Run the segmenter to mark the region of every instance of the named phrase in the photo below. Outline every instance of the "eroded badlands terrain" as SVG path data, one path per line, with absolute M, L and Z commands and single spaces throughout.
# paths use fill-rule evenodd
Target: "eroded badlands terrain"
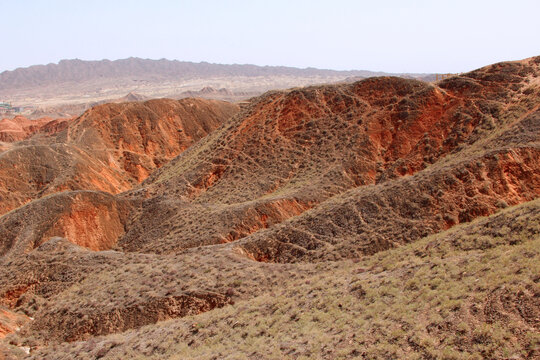
M 96 106 L 77 118 L 33 121 L 17 118 L 0 121 L 0 334 L 0 347 L 5 358 L 72 359 L 179 358 L 183 359 L 440 358 L 536 358 L 539 353 L 540 299 L 540 139 L 540 56 L 520 61 L 495 64 L 435 83 L 394 77 L 375 77 L 348 84 L 316 86 L 269 92 L 240 105 L 202 99 L 158 100 Z

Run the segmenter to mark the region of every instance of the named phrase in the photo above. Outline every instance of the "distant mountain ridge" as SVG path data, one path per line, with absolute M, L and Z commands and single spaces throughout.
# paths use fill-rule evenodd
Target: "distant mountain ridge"
M 343 78 L 355 76 L 366 77 L 383 75 L 387 73 L 361 70 L 344 71 L 309 68 L 302 69 L 293 67 L 277 66 L 261 66 L 246 64 L 218 64 L 203 62 L 198 63 L 164 59 L 154 60 L 131 57 L 126 59 L 114 60 L 87 61 L 78 59 L 68 60 L 61 60 L 58 64 L 36 65 L 0 73 L 0 94 L 10 90 L 39 86 L 46 86 L 72 82 L 100 80 L 102 78 L 114 78 L 137 77 L 133 80 L 152 81 L 159 81 L 167 79 L 172 79 L 176 80 L 203 77 L 230 76 L 244 76 L 249 77 L 266 76 L 343 76 Z M 408 74 L 414 77 L 421 77 L 423 74 Z

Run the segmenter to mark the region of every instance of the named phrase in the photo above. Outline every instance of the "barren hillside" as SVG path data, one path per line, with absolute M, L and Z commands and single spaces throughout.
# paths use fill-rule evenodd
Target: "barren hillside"
M 8 151 L 0 153 L 0 214 L 45 195 L 66 190 L 100 190 L 115 194 L 129 189 L 135 184 L 143 180 L 153 171 L 219 126 L 222 122 L 237 111 L 237 106 L 228 103 L 210 100 L 184 99 L 180 101 L 162 99 L 143 102 L 107 104 L 94 107 L 75 119 L 68 121 L 29 121 L 22 118 L 12 120 L 27 126 L 23 141 L 10 144 Z M 6 140 L 19 140 L 16 136 Z
M 69 123 L 69 127 L 51 135 L 36 135 L 0 154 L 17 165 L 30 156 L 18 149 L 59 152 L 65 162 L 80 158 L 74 147 L 111 172 L 87 179 L 104 179 L 102 189 L 75 179 L 79 187 L 64 192 L 33 195 L 32 200 L 0 216 L 0 326 L 6 338 L 0 343 L 7 358 L 106 358 L 259 359 L 450 358 L 537 358 L 538 352 L 539 311 L 540 171 L 540 57 L 496 64 L 433 84 L 395 77 L 370 78 L 350 84 L 328 85 L 268 92 L 238 109 L 234 106 L 200 100 L 164 100 L 97 107 Z M 17 183 L 14 173 L 1 177 L 7 189 Z
M 254 263 L 235 253 L 203 248 L 175 257 L 138 256 L 139 262 L 132 261 L 135 254 L 96 254 L 104 264 L 123 264 L 116 270 L 103 265 L 76 286 L 64 291 L 45 316 L 23 329 L 28 345 L 38 345 L 41 338 L 56 339 L 60 332 L 51 329 L 64 329 L 62 340 L 88 339 L 39 348 L 29 358 L 85 359 L 166 358 L 199 359 L 233 359 L 245 357 L 256 359 L 307 358 L 328 359 L 389 359 L 445 358 L 452 359 L 534 359 L 538 357 L 540 255 L 540 203 L 536 200 L 422 239 L 417 242 L 352 261 L 309 263 L 295 265 Z M 217 292 L 213 305 L 193 311 L 195 300 L 183 301 L 184 306 L 177 306 L 183 290 L 191 296 L 190 288 L 211 288 Z M 84 272 L 83 259 L 92 255 L 86 253 L 76 256 L 78 250 L 68 250 L 54 257 L 49 249 L 42 249 L 42 262 L 77 258 L 78 273 Z M 104 334 L 132 327 L 137 318 L 141 324 L 156 324 L 105 336 L 91 337 L 77 334 Z M 111 304 L 127 297 L 133 299 L 120 311 L 112 311 Z M 88 299 L 89 295 L 105 304 L 97 313 Z M 125 265 L 129 260 L 139 270 L 133 273 Z M 30 260 L 35 267 L 37 258 L 34 254 Z M 159 278 L 161 286 L 152 285 Z M 130 290 L 121 282 L 129 282 Z
M 383 239 L 379 229 L 372 240 L 382 244 L 361 251 L 368 253 L 441 230 L 460 222 L 495 212 L 499 200 L 512 204 L 533 199 L 538 195 L 538 86 L 529 82 L 537 75 L 538 65 L 531 59 L 530 64 L 508 63 L 447 80 L 438 86 L 399 78 L 373 78 L 350 85 L 318 87 L 282 92 L 273 92 L 253 100 L 249 107 L 211 135 L 152 175 L 141 188 L 124 195 L 139 198 L 141 193 L 152 199 L 142 202 L 125 236 L 119 240 L 120 246 L 129 251 L 169 252 L 195 246 L 234 241 L 268 227 L 272 228 L 260 235 L 268 242 L 270 233 L 280 230 L 288 233 L 274 245 L 292 247 L 291 251 L 303 252 L 302 245 L 312 249 L 326 245 L 309 230 L 292 226 L 288 231 L 274 225 L 316 207 L 308 216 L 321 212 L 321 218 L 313 219 L 313 226 L 336 242 L 337 228 L 345 227 L 358 242 L 358 232 L 370 225 L 362 221 L 362 210 L 375 217 L 386 216 L 379 224 L 402 234 L 398 239 Z M 332 202 L 345 202 L 345 196 L 358 197 L 365 196 L 371 205 L 361 206 L 356 201 L 342 214 Z M 418 230 L 409 229 L 410 236 L 387 223 L 391 220 L 400 220 L 410 228 L 410 216 L 417 220 Z M 352 256 L 364 246 L 359 244 L 350 249 L 339 250 Z M 437 219 L 419 219 L 421 210 L 429 217 L 440 215 Z M 392 208 L 404 217 L 396 218 L 387 208 Z M 161 219 L 159 224 L 150 223 L 154 215 Z M 495 79 L 493 73 L 503 73 L 504 77 Z M 304 215 L 290 221 L 304 221 Z M 337 215 L 347 219 L 331 221 Z M 347 191 L 342 197 L 332 198 Z

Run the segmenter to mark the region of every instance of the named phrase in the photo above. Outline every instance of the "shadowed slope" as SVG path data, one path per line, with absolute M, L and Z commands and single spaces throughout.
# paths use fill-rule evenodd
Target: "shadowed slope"
M 110 251 L 93 252 L 60 238 L 53 238 L 26 254 L 0 259 L 0 306 L 18 309 L 36 319 L 19 334 L 32 335 L 36 343 L 31 345 L 87 339 L 93 336 L 114 333 L 173 318 L 197 314 L 235 302 L 231 299 L 248 299 L 263 292 L 285 278 L 292 276 L 289 265 L 261 264 L 229 251 L 211 249 L 172 256 Z

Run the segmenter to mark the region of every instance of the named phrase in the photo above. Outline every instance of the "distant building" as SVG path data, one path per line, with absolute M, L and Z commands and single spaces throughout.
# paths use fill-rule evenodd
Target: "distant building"
M 21 107 L 13 107 L 11 103 L 4 102 L 0 102 L 0 113 L 4 114 L 11 113 L 19 113 L 23 111 L 23 108 Z

